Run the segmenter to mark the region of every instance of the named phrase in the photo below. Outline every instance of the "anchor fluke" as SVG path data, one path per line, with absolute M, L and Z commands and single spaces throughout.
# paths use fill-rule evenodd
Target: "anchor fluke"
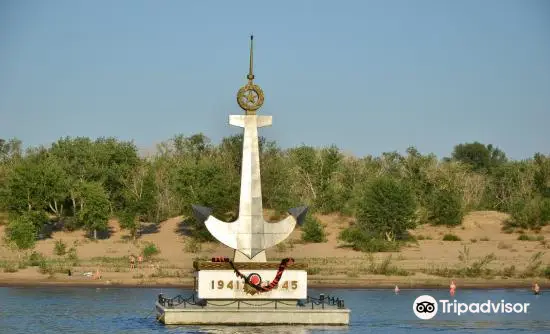
M 294 208 L 288 210 L 288 213 L 293 216 L 296 221 L 298 225 L 302 226 L 305 220 L 306 215 L 308 210 L 308 206 L 302 206 Z
M 196 205 L 192 205 L 192 209 L 194 216 L 197 220 L 198 222 L 203 223 L 205 222 L 212 213 L 213 211 L 212 209 L 207 207 Z

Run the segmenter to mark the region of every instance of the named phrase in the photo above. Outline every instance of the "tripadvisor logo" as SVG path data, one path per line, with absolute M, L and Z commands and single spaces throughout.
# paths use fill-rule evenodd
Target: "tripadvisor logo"
M 497 314 L 518 313 L 526 313 L 531 303 L 507 303 L 503 300 L 496 302 L 490 300 L 480 303 L 461 303 L 456 300 L 452 301 L 446 300 L 439 300 L 440 308 L 438 306 L 438 302 L 432 296 L 426 295 L 417 297 L 413 304 L 413 311 L 418 318 L 425 320 L 432 319 L 438 312 L 439 308 L 443 314 L 456 314 L 459 316 L 468 313 L 476 314 L 481 313 L 489 314 L 493 313 Z
M 437 313 L 438 309 L 438 305 L 436 300 L 432 296 L 426 295 L 421 296 L 417 297 L 413 304 L 413 311 L 417 317 L 421 319 L 426 320 L 433 318 Z

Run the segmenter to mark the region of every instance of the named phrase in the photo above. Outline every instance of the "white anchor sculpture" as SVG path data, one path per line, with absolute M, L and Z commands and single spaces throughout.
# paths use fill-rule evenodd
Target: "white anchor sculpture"
M 197 205 L 193 205 L 193 209 L 196 219 L 205 223 L 208 230 L 218 240 L 229 247 L 235 249 L 234 262 L 266 262 L 265 249 L 274 246 L 288 237 L 294 229 L 296 224 L 302 224 L 307 210 L 305 206 L 294 208 L 287 211 L 290 215 L 281 221 L 274 223 L 266 222 L 263 217 L 258 137 L 258 128 L 272 125 L 272 116 L 257 116 L 255 111 L 263 105 L 264 97 L 261 88 L 253 83 L 253 36 L 251 36 L 250 55 L 250 65 L 247 84 L 240 89 L 237 95 L 237 100 L 240 107 L 245 110 L 245 115 L 230 115 L 229 121 L 232 126 L 244 127 L 239 213 L 237 220 L 233 222 L 224 222 L 211 215 L 212 209 Z

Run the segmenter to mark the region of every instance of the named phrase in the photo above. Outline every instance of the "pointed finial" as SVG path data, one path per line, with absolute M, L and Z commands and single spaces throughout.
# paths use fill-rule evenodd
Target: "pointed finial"
M 246 115 L 255 115 L 257 110 L 263 105 L 264 100 L 264 96 L 263 92 L 260 87 L 253 82 L 254 77 L 253 70 L 253 34 L 250 37 L 250 59 L 249 72 L 247 76 L 248 82 L 246 85 L 240 88 L 237 94 L 237 101 L 240 107 L 244 110 Z
M 250 56 L 249 71 L 249 75 L 248 73 L 247 78 L 250 82 L 251 81 L 254 79 L 253 70 L 253 36 L 251 33 L 250 40 Z

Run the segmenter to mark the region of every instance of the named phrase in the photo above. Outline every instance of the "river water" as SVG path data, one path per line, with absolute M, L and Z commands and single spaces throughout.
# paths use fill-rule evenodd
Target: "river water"
M 511 314 L 443 314 L 441 308 L 434 318 L 427 320 L 418 319 L 413 312 L 413 303 L 419 295 L 429 295 L 437 299 L 451 299 L 447 290 L 402 290 L 398 296 L 391 290 L 344 289 L 309 289 L 310 296 L 318 296 L 320 292 L 343 298 L 347 307 L 352 310 L 350 327 L 334 328 L 292 326 L 256 327 L 230 327 L 166 326 L 155 322 L 154 305 L 158 293 L 164 293 L 167 297 L 179 294 L 190 295 L 191 291 L 181 289 L 131 288 L 11 287 L 0 288 L 0 333 L 13 334 L 26 333 L 230 333 L 439 333 L 443 332 L 464 333 L 550 333 L 550 293 L 536 296 L 525 290 L 459 290 L 453 298 L 462 303 L 484 303 L 490 300 L 494 303 L 529 303 L 527 313 Z

